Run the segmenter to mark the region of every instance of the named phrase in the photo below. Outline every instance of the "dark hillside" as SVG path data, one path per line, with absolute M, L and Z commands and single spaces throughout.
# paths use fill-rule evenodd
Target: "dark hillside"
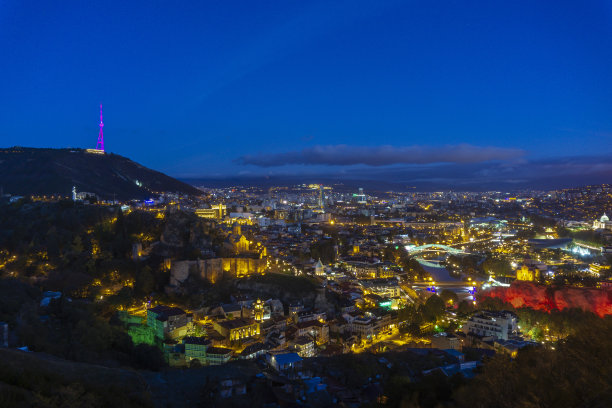
M 153 403 L 146 383 L 139 373 L 130 369 L 110 368 L 89 364 L 78 363 L 57 358 L 40 353 L 30 353 L 0 348 L 0 407 L 15 407 L 132 407 L 152 407 Z
M 5 193 L 28 196 L 33 195 L 53 195 L 70 196 L 72 187 L 76 185 L 77 191 L 96 193 L 102 200 L 115 198 L 123 200 L 149 198 L 156 193 L 168 192 L 197 195 L 200 191 L 190 185 L 153 170 L 147 168 L 127 158 L 114 154 L 93 154 L 81 149 L 46 149 L 14 147 L 0 150 L 0 183 Z

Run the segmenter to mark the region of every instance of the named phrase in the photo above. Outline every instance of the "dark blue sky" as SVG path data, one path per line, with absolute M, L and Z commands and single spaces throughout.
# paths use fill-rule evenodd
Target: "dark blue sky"
M 522 182 L 549 177 L 588 183 L 612 180 L 612 4 L 608 1 L 342 1 L 241 1 L 221 0 L 196 2 L 128 1 L 0 1 L 0 146 L 67 147 L 96 147 L 99 102 L 104 102 L 106 150 L 129 157 L 145 165 L 178 177 L 208 177 L 265 174 L 345 174 L 349 177 L 372 177 L 471 184 L 486 181 Z

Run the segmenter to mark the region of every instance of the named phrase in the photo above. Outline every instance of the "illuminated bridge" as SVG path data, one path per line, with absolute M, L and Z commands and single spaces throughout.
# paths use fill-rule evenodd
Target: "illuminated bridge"
M 428 244 L 424 245 L 418 246 L 413 246 L 407 245 L 406 248 L 409 254 L 415 254 L 423 252 L 446 252 L 452 254 L 466 254 L 467 252 L 450 246 L 439 244 Z
M 458 254 L 467 254 L 468 252 L 449 246 L 441 244 L 424 244 L 426 245 L 416 246 L 407 245 L 406 249 L 409 254 L 413 255 L 426 252 L 444 252 L 455 255 Z M 441 268 L 440 261 L 432 260 L 427 260 L 420 257 L 414 258 L 420 263 L 425 266 L 437 268 Z

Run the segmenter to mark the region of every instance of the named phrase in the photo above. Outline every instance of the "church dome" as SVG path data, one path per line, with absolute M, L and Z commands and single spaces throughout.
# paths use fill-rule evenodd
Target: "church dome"
M 609 221 L 609 217 L 604 213 L 602 217 L 600 218 L 600 222 L 604 223 Z

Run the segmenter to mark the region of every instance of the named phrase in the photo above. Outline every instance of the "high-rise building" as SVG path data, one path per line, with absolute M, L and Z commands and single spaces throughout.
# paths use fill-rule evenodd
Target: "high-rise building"
M 320 209 L 323 210 L 324 208 L 324 195 L 323 186 L 321 185 L 319 185 L 319 193 L 318 204 Z
M 366 203 L 367 201 L 366 197 L 364 193 L 363 188 L 360 187 L 358 191 L 358 194 L 353 194 L 353 200 L 357 202 L 358 203 Z

